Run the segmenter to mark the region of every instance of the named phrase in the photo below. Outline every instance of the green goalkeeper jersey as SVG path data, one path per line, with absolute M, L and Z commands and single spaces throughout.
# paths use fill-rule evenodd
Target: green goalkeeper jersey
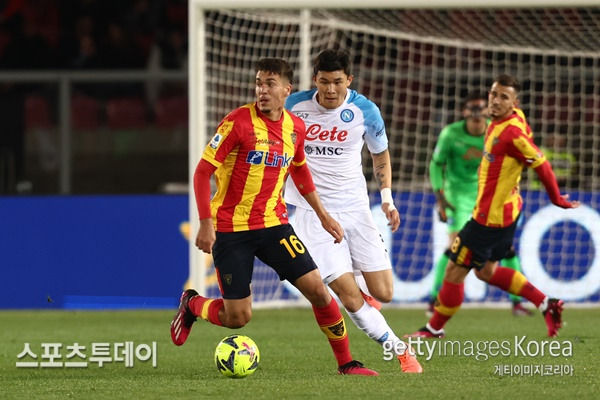
M 485 135 L 475 136 L 469 134 L 466 129 L 466 120 L 461 120 L 448 125 L 441 131 L 430 165 L 430 179 L 434 192 L 443 188 L 446 199 L 456 207 L 465 201 L 474 204 L 476 199 L 478 180 L 477 176 L 478 168 L 481 162 Z

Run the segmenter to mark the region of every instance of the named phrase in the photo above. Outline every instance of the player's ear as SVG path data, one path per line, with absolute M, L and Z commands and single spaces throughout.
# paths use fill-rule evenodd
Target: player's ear
M 353 75 L 349 75 L 348 78 L 348 85 L 346 86 L 350 86 L 350 85 L 352 82 L 354 78 L 354 76 Z
M 513 103 L 513 107 L 518 107 L 520 102 L 521 101 L 517 98 L 516 98 Z
M 289 83 L 284 87 L 286 88 L 285 95 L 286 97 L 290 95 L 292 90 L 292 85 L 293 84 Z

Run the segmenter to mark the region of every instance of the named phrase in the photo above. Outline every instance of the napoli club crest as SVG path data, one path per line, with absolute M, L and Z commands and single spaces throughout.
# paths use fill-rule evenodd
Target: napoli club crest
M 344 109 L 341 113 L 340 116 L 342 121 L 347 123 L 353 120 L 354 116 L 354 112 L 348 109 Z

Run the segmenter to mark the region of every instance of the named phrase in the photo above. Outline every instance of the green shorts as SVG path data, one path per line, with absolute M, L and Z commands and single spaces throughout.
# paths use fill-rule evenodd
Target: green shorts
M 448 218 L 447 227 L 448 233 L 455 233 L 460 231 L 464 226 L 471 218 L 474 206 L 474 202 L 468 201 L 460 201 L 455 204 L 449 198 L 448 201 L 455 207 L 454 211 L 448 208 L 446 210 L 446 214 Z

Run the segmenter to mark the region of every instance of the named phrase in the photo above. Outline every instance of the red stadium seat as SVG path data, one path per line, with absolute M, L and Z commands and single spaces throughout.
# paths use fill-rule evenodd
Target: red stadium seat
M 179 26 L 187 29 L 188 16 L 188 8 L 186 2 L 166 2 L 165 8 L 165 12 L 166 18 L 169 23 L 173 25 Z
M 82 95 L 75 95 L 71 101 L 71 125 L 73 130 L 98 130 L 100 126 L 99 111 L 100 113 L 100 105 L 98 101 L 92 98 Z
M 161 97 L 155 102 L 154 109 L 156 116 L 156 124 L 159 129 L 166 130 L 172 130 L 184 127 L 186 127 L 188 123 L 188 97 L 184 95 L 177 95 L 179 96 Z
M 57 48 L 59 43 L 61 29 L 60 20 L 60 7 L 55 0 L 38 0 L 34 1 L 25 1 L 21 14 L 26 24 L 33 26 L 36 30 L 53 48 Z
M 547 94 L 549 93 L 543 95 L 541 99 L 542 111 L 542 118 L 549 120 L 553 120 L 556 118 L 557 106 L 558 103 L 556 94 Z
M 147 123 L 147 112 L 145 103 L 141 98 L 133 97 L 126 97 L 124 98 L 114 98 L 107 101 L 106 107 L 108 128 L 113 129 L 142 129 L 146 127 Z
M 594 122 L 600 123 L 600 111 L 598 111 L 600 107 L 600 102 L 592 96 L 587 96 L 584 101 L 583 110 L 585 117 L 585 121 L 589 123 Z
M 48 101 L 45 97 L 38 95 L 30 95 L 25 98 L 25 122 L 27 130 L 36 129 L 50 129 L 53 125 L 50 115 L 50 109 Z
M 1 57 L 4 51 L 5 47 L 9 44 L 11 40 L 11 36 L 9 33 L 0 31 L 0 57 Z

